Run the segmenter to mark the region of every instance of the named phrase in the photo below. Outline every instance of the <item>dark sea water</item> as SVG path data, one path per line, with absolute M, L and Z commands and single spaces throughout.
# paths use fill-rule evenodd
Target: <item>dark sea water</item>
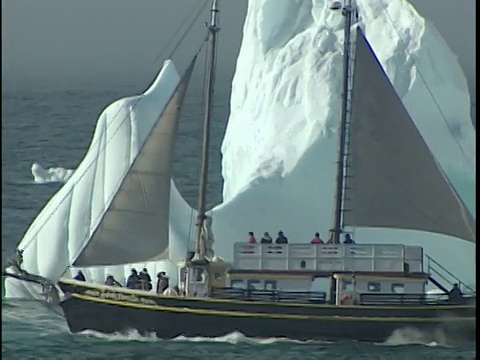
M 392 337 L 386 344 L 369 344 L 350 342 L 328 343 L 300 343 L 282 339 L 249 339 L 239 334 L 231 334 L 215 339 L 179 339 L 165 341 L 152 337 L 141 337 L 133 331 L 129 333 L 108 335 L 91 332 L 74 335 L 70 333 L 58 307 L 49 307 L 39 302 L 2 300 L 2 356 L 6 359 L 203 359 L 397 359 L 476 359 L 475 344 L 459 348 L 445 346 L 441 343 L 416 343 L 415 334 L 402 334 Z M 141 87 L 129 86 L 107 90 L 43 91 L 2 92 L 2 265 L 11 253 L 25 230 L 47 201 L 62 184 L 34 184 L 30 169 L 33 162 L 37 162 L 44 167 L 62 167 L 74 170 L 87 150 L 92 136 L 96 119 L 104 107 L 116 99 L 143 91 Z M 202 124 L 201 95 L 200 86 L 193 85 L 187 96 L 175 151 L 174 176 L 180 191 L 190 204 L 195 204 L 200 164 L 200 131 Z M 212 163 L 210 169 L 209 201 L 211 206 L 221 201 L 220 146 L 229 111 L 229 83 L 223 87 L 219 87 L 213 127 Z

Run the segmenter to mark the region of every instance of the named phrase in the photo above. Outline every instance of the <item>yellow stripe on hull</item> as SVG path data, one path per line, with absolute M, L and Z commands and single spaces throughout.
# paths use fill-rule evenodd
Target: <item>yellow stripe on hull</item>
M 251 305 L 253 301 L 245 301 L 233 299 L 199 298 L 183 297 L 175 296 L 171 297 L 149 292 L 138 290 L 133 290 L 116 287 L 110 287 L 94 284 L 83 283 L 81 284 L 75 281 L 65 280 L 61 279 L 60 282 L 73 286 L 101 290 L 106 290 L 124 294 L 155 298 L 181 299 L 183 301 L 190 301 L 216 303 L 247 304 Z M 316 308 L 324 309 L 328 308 L 355 309 L 371 309 L 394 310 L 405 310 L 405 306 L 386 306 L 346 305 L 316 304 L 274 303 L 276 302 L 255 301 L 254 305 L 266 306 Z M 476 307 L 473 305 L 430 305 L 428 306 L 409 306 L 408 309 L 413 310 L 431 310 L 435 311 L 444 310 L 452 310 L 471 309 Z
M 158 305 L 136 304 L 113 300 L 100 298 L 77 294 L 70 295 L 77 299 L 111 305 L 149 310 L 160 311 L 188 314 L 233 317 L 248 317 L 255 318 L 303 320 L 347 321 L 380 322 L 422 323 L 468 322 L 475 323 L 475 317 L 424 318 L 410 317 L 365 317 L 343 316 L 318 316 L 287 314 L 275 314 L 253 313 L 238 311 L 230 311 L 203 309 L 197 309 L 174 307 L 169 307 Z

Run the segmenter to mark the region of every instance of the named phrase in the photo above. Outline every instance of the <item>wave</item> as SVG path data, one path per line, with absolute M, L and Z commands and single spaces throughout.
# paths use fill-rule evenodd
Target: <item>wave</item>
M 93 337 L 101 339 L 108 341 L 119 342 L 126 342 L 130 341 L 145 342 L 156 342 L 162 340 L 156 336 L 153 332 L 147 335 L 142 335 L 136 329 L 132 329 L 124 332 L 116 332 L 111 334 L 107 334 L 92 330 L 85 330 L 79 333 L 79 335 L 89 337 Z
M 215 337 L 191 337 L 179 336 L 169 341 L 181 342 L 204 343 L 220 343 L 236 345 L 240 344 L 253 345 L 270 345 L 282 343 L 286 343 L 302 345 L 335 344 L 348 341 L 338 341 L 312 340 L 302 341 L 285 338 L 252 338 L 247 336 L 240 332 L 234 332 L 223 336 Z M 380 346 L 393 346 L 391 347 L 404 346 L 419 345 L 427 347 L 452 347 L 448 344 L 448 340 L 443 332 L 426 333 L 413 328 L 397 329 L 384 343 L 375 343 L 371 345 Z M 81 336 L 93 337 L 113 342 L 155 342 L 166 341 L 157 337 L 155 333 L 151 333 L 142 335 L 136 330 L 132 329 L 122 332 L 116 332 L 111 334 L 107 334 L 91 330 L 86 330 L 80 333 Z
M 261 345 L 265 345 L 282 343 L 303 344 L 329 344 L 334 342 L 313 340 L 307 341 L 301 341 L 284 338 L 251 338 L 246 336 L 240 332 L 233 332 L 233 333 L 217 337 L 191 337 L 179 336 L 169 341 L 202 343 L 219 343 L 238 344 Z M 107 334 L 91 330 L 85 330 L 79 334 L 84 336 L 100 338 L 109 341 L 133 341 L 146 342 L 165 341 L 157 337 L 155 333 L 151 333 L 142 335 L 137 330 L 132 329 L 122 332 L 116 332 L 111 334 Z
M 419 330 L 415 328 L 403 328 L 395 330 L 385 342 L 381 343 L 377 343 L 376 345 L 389 346 L 416 345 L 421 345 L 429 347 L 451 347 L 452 345 L 451 341 L 442 329 L 438 329 L 430 332 L 424 331 Z

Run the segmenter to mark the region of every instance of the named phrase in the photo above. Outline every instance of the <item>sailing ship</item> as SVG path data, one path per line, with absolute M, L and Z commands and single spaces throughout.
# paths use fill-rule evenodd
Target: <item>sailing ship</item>
M 49 294 L 60 288 L 58 300 L 70 329 L 73 333 L 89 330 L 111 333 L 132 329 L 166 339 L 182 336 L 215 337 L 238 331 L 249 337 L 285 337 L 298 340 L 341 339 L 368 341 L 385 341 L 396 329 L 413 328 L 432 334 L 440 330 L 452 338 L 475 339 L 475 294 L 440 297 L 426 294 L 426 284 L 433 283 L 447 295 L 448 290 L 425 269 L 423 247 L 398 244 L 343 244 L 340 239 L 347 226 L 382 227 L 418 230 L 446 234 L 475 243 L 475 221 L 436 162 L 384 71 L 358 22 L 358 11 L 351 1 L 333 3 L 332 10 L 341 10 L 345 20 L 342 108 L 340 125 L 335 208 L 330 241 L 326 244 L 234 244 L 232 265 L 214 255 L 206 207 L 206 195 L 217 32 L 219 11 L 217 0 L 212 0 L 211 17 L 208 24 L 203 144 L 195 249 L 177 264 L 180 294 L 168 296 L 151 291 L 128 289 L 63 278 L 56 283 L 22 270 L 18 260 L 11 263 L 17 271 L 4 274 L 25 281 L 41 283 Z M 108 221 L 116 231 L 103 228 L 97 230 L 72 265 L 77 268 L 121 263 L 119 252 L 108 252 L 116 235 L 123 239 L 120 229 L 128 233 L 129 221 L 141 221 L 145 232 L 137 235 L 155 238 L 161 235 L 168 238 L 168 225 L 149 215 L 168 213 L 169 178 L 163 187 L 157 186 L 158 174 L 170 173 L 171 163 L 163 153 L 171 152 L 176 124 L 195 61 L 195 55 L 140 153 L 163 154 L 156 165 L 156 172 L 146 172 L 155 159 L 137 157 L 112 203 L 120 209 L 129 191 L 140 185 L 155 198 L 149 203 L 154 210 L 141 219 L 135 214 L 119 212 Z M 140 260 L 155 260 L 151 253 L 160 253 L 153 245 L 146 257 L 144 249 L 131 249 Z M 326 291 L 313 291 L 313 283 L 323 283 Z M 122 249 L 132 247 L 127 242 L 120 244 Z M 135 176 L 145 176 L 140 182 Z

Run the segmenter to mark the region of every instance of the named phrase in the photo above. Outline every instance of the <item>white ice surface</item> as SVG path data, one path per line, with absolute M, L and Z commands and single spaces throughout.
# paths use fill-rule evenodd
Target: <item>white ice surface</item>
M 74 171 L 73 169 L 65 169 L 61 167 L 52 167 L 47 169 L 43 168 L 39 163 L 33 163 L 31 167 L 31 171 L 33 178 L 34 182 L 39 184 L 55 182 L 66 182 L 70 178 Z
M 242 43 L 232 87 L 230 118 L 222 146 L 224 187 L 224 202 L 212 210 L 216 253 L 228 261 L 232 258 L 232 243 L 245 240 L 247 231 L 254 231 L 258 236 L 266 230 L 273 234 L 282 229 L 292 242 L 306 242 L 316 230 L 326 237 L 331 223 L 337 141 L 336 131 L 339 119 L 341 87 L 342 15 L 329 9 L 330 0 L 260 0 L 249 2 Z M 358 0 L 361 23 L 373 48 L 425 139 L 472 212 L 475 206 L 475 132 L 470 120 L 470 99 L 465 78 L 455 57 L 433 26 L 426 22 L 406 0 Z M 377 242 L 400 243 L 424 246 L 426 252 L 470 284 L 475 284 L 475 245 L 445 236 L 415 231 L 383 229 L 355 229 L 356 242 L 372 243 Z M 75 246 L 61 232 L 61 223 L 79 214 L 70 213 L 60 206 L 55 219 L 49 221 L 43 236 L 37 236 L 26 252 L 25 265 L 27 270 L 55 279 L 72 260 L 68 255 Z M 184 257 L 194 212 L 172 186 L 170 224 L 171 261 Z M 69 191 L 69 186 L 83 173 L 81 164 L 67 184 L 56 194 L 34 223 L 38 225 Z M 87 271 L 86 276 L 102 283 L 106 273 L 126 275 L 131 265 Z M 31 296 L 13 280 L 6 283 L 6 296 Z M 161 90 L 170 89 L 179 81 L 176 72 L 169 81 L 165 77 Z M 161 111 L 161 101 L 150 107 L 155 112 Z M 102 115 L 96 131 L 101 131 Z M 169 271 L 175 271 L 171 262 Z M 28 240 L 30 229 L 23 241 Z
M 216 252 L 227 259 L 231 258 L 231 243 L 245 240 L 247 231 L 253 231 L 258 235 L 266 231 L 273 233 L 282 229 L 293 243 L 308 241 L 316 230 L 326 237 L 331 226 L 337 141 L 337 129 L 340 111 L 342 47 L 342 15 L 329 9 L 330 1 L 262 0 L 249 3 L 242 44 L 232 85 L 231 114 L 222 146 L 222 173 L 224 180 L 223 203 L 215 208 L 213 227 L 216 239 Z M 431 24 L 427 23 L 406 0 L 359 0 L 360 21 L 373 48 L 425 139 L 471 211 L 475 214 L 475 132 L 470 119 L 470 98 L 465 77 L 454 55 Z M 468 283 L 475 283 L 475 245 L 445 236 L 415 231 L 384 229 L 356 229 L 355 236 L 358 242 L 397 242 L 424 246 L 426 252 Z

